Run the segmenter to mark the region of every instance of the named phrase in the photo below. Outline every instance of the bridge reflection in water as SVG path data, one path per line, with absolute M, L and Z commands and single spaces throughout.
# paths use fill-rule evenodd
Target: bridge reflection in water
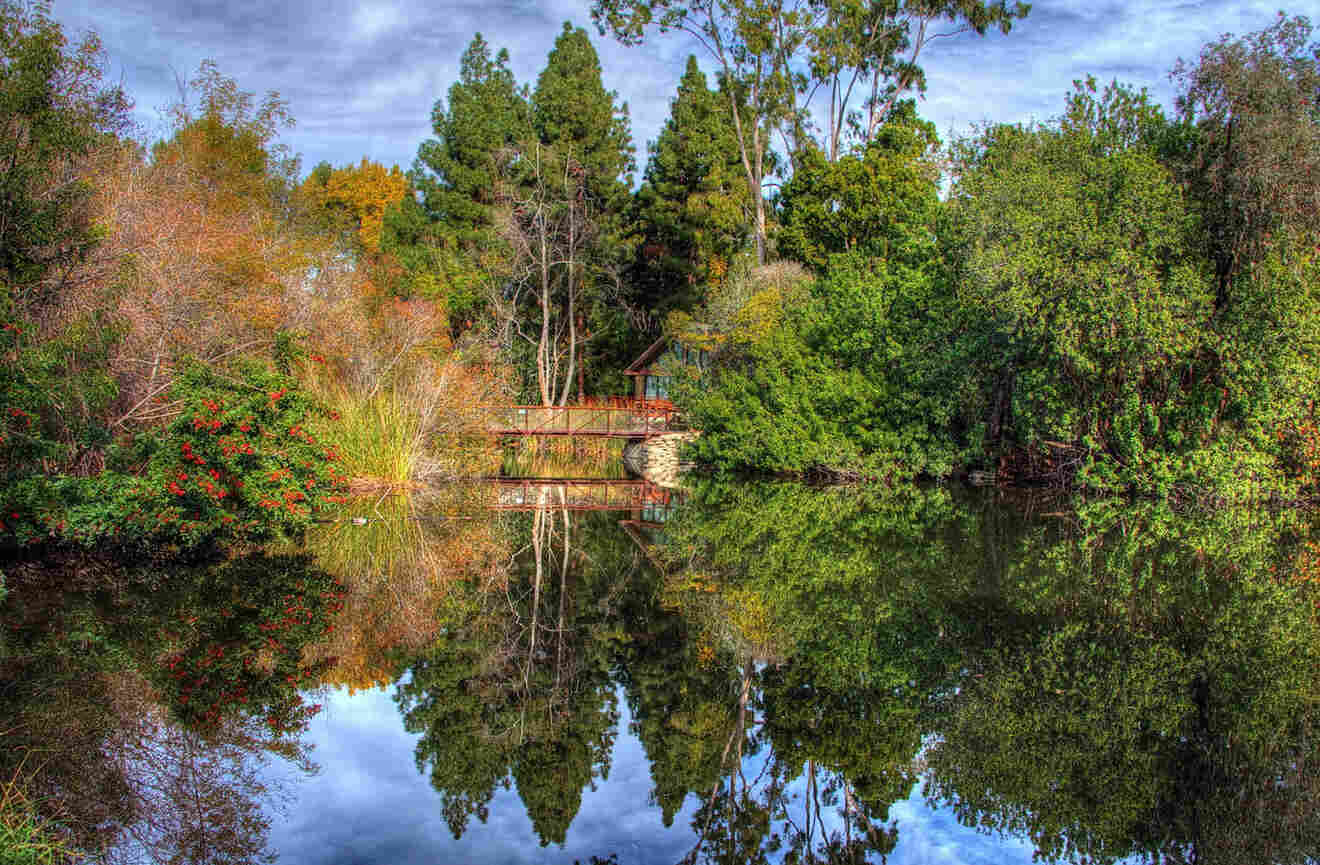
M 660 518 L 649 521 L 663 522 L 674 502 L 674 492 L 645 480 L 551 479 L 501 479 L 492 480 L 498 494 L 490 509 L 509 511 L 532 511 L 546 509 L 574 511 L 633 511 Z
M 615 511 L 628 514 L 617 523 L 649 559 L 653 556 L 652 545 L 663 540 L 662 528 L 676 510 L 679 496 L 675 491 L 641 480 L 538 479 L 498 479 L 493 481 L 497 494 L 490 510 L 532 512 L 540 516 L 553 512 Z

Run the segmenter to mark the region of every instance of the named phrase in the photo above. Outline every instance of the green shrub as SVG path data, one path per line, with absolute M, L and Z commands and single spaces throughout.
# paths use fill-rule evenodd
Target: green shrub
M 28 477 L 6 489 L 2 538 L 10 545 L 66 543 L 88 547 L 144 544 L 189 549 L 220 540 L 253 540 L 298 536 L 321 512 L 340 503 L 347 479 L 336 471 L 337 451 L 306 430 L 318 408 L 285 376 L 253 363 L 231 376 L 193 364 L 182 372 L 171 394 L 184 408 L 165 430 L 141 435 L 109 456 L 110 469 L 92 477 Z

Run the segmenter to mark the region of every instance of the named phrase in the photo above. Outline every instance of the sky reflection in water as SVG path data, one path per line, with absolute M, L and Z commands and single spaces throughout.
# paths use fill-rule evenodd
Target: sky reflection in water
M 660 807 L 648 802 L 652 787 L 649 762 L 637 737 L 628 732 L 631 714 L 620 692 L 620 718 L 609 777 L 584 793 L 581 809 L 572 823 L 565 845 L 541 846 L 515 788 L 496 792 L 487 823 L 472 822 L 461 839 L 455 840 L 440 813 L 439 796 L 414 765 L 414 749 L 418 737 L 404 731 L 389 688 L 348 694 L 344 689 L 324 698 L 325 710 L 312 721 L 304 739 L 313 745 L 312 757 L 322 770 L 316 777 L 303 777 L 283 764 L 272 765 L 273 774 L 288 781 L 294 798 L 283 815 L 272 811 L 271 845 L 285 865 L 418 865 L 436 863 L 568 863 L 617 852 L 620 863 L 678 863 L 691 849 L 696 836 L 691 824 L 697 801 L 690 794 L 669 828 L 662 826 Z M 908 799 L 894 804 L 889 815 L 898 821 L 901 839 L 887 861 L 893 865 L 982 865 L 1032 862 L 1032 846 L 1020 840 L 990 837 L 958 824 L 949 813 L 930 808 L 921 797 L 919 784 Z M 746 760 L 747 772 L 757 771 L 759 758 Z M 801 796 L 805 783 L 800 780 L 789 790 Z

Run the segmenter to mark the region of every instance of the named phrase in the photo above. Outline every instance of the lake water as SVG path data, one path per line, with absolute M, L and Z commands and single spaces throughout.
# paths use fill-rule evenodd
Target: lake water
M 184 862 L 252 861 L 266 851 L 287 863 L 578 862 L 1303 862 L 1320 854 L 1320 800 L 1314 731 L 1320 699 L 1320 552 L 1308 514 L 1257 510 L 1179 511 L 1162 504 L 929 487 L 815 489 L 791 484 L 695 481 L 681 493 L 628 483 L 453 488 L 406 500 L 360 502 L 350 518 L 312 533 L 305 545 L 195 566 L 99 572 L 74 562 L 12 564 L 2 619 L 4 778 L 19 772 L 43 809 L 112 861 L 147 853 Z

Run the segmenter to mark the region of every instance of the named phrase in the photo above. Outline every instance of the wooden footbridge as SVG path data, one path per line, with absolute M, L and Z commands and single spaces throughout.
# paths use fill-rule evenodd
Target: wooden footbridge
M 581 436 L 631 438 L 648 438 L 675 430 L 675 408 L 668 401 L 652 401 L 613 399 L 606 402 L 557 406 L 513 406 L 492 408 L 493 420 L 488 428 L 489 434 L 502 437 L 523 436 Z

